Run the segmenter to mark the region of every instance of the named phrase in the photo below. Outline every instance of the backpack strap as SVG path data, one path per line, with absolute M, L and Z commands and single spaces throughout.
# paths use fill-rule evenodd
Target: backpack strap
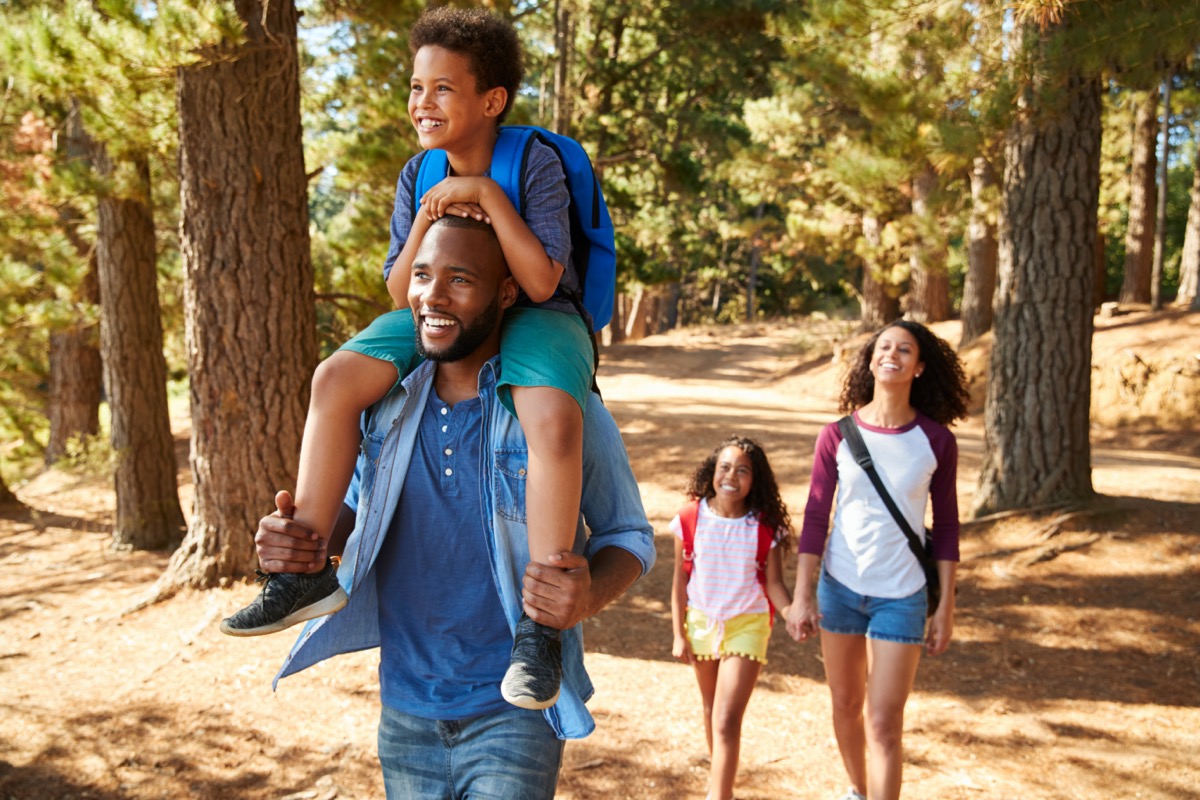
M 866 473 L 887 508 L 907 539 L 909 548 L 927 573 L 931 565 L 920 540 L 914 532 L 885 487 L 874 465 L 856 422 L 849 414 L 838 421 L 838 427 L 856 462 Z
M 681 509 L 679 513 L 683 547 L 683 561 L 682 568 L 685 575 L 690 579 L 694 564 L 694 544 L 696 529 L 698 524 L 699 506 L 699 500 L 694 499 L 687 502 Z
M 772 544 L 775 538 L 775 533 L 774 529 L 760 522 L 758 526 L 758 544 L 756 558 L 756 577 L 766 596 L 767 582 L 767 564 Z M 775 607 L 768 594 L 767 596 L 770 618 L 770 624 L 774 625 L 775 613 Z
M 447 154 L 442 150 L 426 150 L 416 155 L 419 160 L 417 173 L 412 190 L 412 213 L 414 220 L 420 205 L 420 199 L 431 189 L 448 175 L 449 167 Z

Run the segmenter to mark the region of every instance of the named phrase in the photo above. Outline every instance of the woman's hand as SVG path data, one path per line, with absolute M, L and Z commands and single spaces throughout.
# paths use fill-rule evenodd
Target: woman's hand
M 820 616 L 814 598 L 798 594 L 790 605 L 785 609 L 786 629 L 795 641 L 803 642 L 817 633 Z
M 953 630 L 953 600 L 947 601 L 944 597 L 942 602 L 930 620 L 926 640 L 926 651 L 929 656 L 936 656 L 946 651 L 950 643 Z

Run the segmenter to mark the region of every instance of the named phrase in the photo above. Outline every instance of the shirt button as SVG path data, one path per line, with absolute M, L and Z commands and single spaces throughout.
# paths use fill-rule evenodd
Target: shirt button
M 444 415 L 448 414 L 448 408 L 443 406 L 440 410 L 440 414 Z
M 445 474 L 446 476 L 450 476 L 453 474 L 453 470 L 449 468 L 445 469 Z
M 444 425 L 440 428 L 443 433 L 447 432 L 448 428 L 448 426 Z
M 453 453 L 452 449 L 448 448 L 444 449 L 444 454 L 448 456 L 452 455 Z

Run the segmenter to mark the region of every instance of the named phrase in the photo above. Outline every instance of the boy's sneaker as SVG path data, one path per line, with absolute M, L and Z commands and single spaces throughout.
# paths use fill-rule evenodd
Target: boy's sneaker
M 516 629 L 509 667 L 501 685 L 503 698 L 512 705 L 531 710 L 544 709 L 554 704 L 558 698 L 562 672 L 561 634 L 559 630 L 535 622 L 523 612 Z
M 322 571 L 317 573 L 267 573 L 257 569 L 258 582 L 266 582 L 260 594 L 247 606 L 221 622 L 220 631 L 232 636 L 252 636 L 268 634 L 283 630 L 297 623 L 336 612 L 346 605 L 348 597 L 336 579 L 337 562 L 331 557 Z

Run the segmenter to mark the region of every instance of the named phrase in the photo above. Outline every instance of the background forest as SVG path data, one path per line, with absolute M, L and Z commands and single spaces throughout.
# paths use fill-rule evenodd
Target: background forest
M 693 324 L 810 316 L 856 319 L 870 329 L 903 313 L 927 323 L 961 316 L 964 344 L 989 332 L 994 336 L 977 513 L 1076 501 L 1092 495 L 1088 435 L 1092 318 L 1103 303 L 1198 306 L 1200 265 L 1200 5 L 1169 0 L 1039 0 L 959 2 L 928 0 L 562 0 L 499 2 L 485 4 L 514 19 L 527 50 L 527 80 L 512 118 L 571 134 L 591 153 L 617 228 L 619 299 L 605 345 Z M 0 0 L 0 476 L 12 483 L 43 464 L 66 460 L 111 471 L 118 498 L 113 540 L 121 547 L 178 549 L 163 585 L 208 585 L 253 569 L 249 532 L 275 489 L 292 485 L 312 366 L 390 304 L 381 276 L 396 176 L 417 145 L 407 117 L 407 29 L 425 4 L 376 0 L 177 2 Z M 172 404 L 190 405 L 195 506 L 186 532 L 178 498 L 168 414 Z

